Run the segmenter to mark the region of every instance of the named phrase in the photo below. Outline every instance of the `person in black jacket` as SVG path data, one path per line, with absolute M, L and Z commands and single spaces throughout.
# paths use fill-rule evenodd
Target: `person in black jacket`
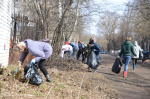
M 96 55 L 98 64 L 100 65 L 101 64 L 100 59 L 100 55 L 101 49 L 99 45 L 95 42 L 97 40 L 95 38 L 91 38 L 89 42 L 90 51 L 94 51 L 94 52 Z M 96 68 L 94 72 L 97 72 L 97 68 Z M 87 62 L 89 60 L 88 58 Z M 88 69 L 89 71 L 89 66 Z
M 77 59 L 78 61 L 81 55 L 82 55 L 82 63 L 84 58 L 84 53 L 85 45 L 80 41 L 78 41 L 78 45 L 79 49 L 77 53 Z

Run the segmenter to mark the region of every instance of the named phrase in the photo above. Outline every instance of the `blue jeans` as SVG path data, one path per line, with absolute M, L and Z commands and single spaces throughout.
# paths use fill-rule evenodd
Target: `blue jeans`
M 70 57 L 73 57 L 73 50 L 71 50 L 69 51 L 64 51 L 64 55 L 65 54 L 68 52 L 70 53 Z
M 100 58 L 100 52 L 98 51 L 94 51 L 96 55 L 98 61 Z
M 131 59 L 131 56 L 123 56 L 123 59 L 125 63 L 124 71 L 127 71 L 128 70 L 128 66 Z

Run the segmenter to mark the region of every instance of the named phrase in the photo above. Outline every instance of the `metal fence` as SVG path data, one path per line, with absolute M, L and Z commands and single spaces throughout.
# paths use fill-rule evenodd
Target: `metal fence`
M 20 52 L 16 50 L 14 50 L 14 46 L 17 45 L 15 44 L 26 39 L 29 39 L 38 40 L 42 39 L 42 32 L 40 27 L 40 23 L 36 20 L 28 20 L 28 17 L 27 16 L 19 17 L 21 16 L 16 16 L 11 18 L 13 19 L 12 26 L 11 35 L 10 44 L 9 59 L 9 65 L 14 64 L 16 64 L 19 58 L 20 54 Z M 25 64 L 29 63 L 29 62 L 33 57 L 34 56 L 28 55 L 24 63 Z

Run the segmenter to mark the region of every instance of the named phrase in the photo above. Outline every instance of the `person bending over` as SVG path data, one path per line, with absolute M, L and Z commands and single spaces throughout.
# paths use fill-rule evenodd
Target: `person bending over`
M 50 44 L 46 42 L 40 41 L 34 41 L 30 39 L 27 39 L 21 42 L 17 43 L 17 47 L 21 52 L 19 60 L 19 62 L 22 66 L 22 62 L 23 63 L 25 59 L 29 52 L 32 56 L 34 56 L 36 57 L 32 59 L 30 63 L 34 63 L 33 64 L 37 63 L 40 69 L 46 78 L 47 83 L 48 82 L 51 82 L 51 80 L 46 68 L 45 69 L 44 64 L 45 60 L 49 58 L 52 54 L 53 50 Z

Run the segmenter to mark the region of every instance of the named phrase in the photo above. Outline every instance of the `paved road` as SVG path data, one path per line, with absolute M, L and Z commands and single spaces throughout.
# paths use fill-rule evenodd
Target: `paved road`
M 130 61 L 130 65 L 129 66 L 127 78 L 123 78 L 123 72 L 124 66 L 123 66 L 121 71 L 120 74 L 116 74 L 111 71 L 111 69 L 116 57 L 105 54 L 101 54 L 102 64 L 102 65 L 98 67 L 98 73 L 100 73 L 106 77 L 107 79 L 111 80 L 112 84 L 113 84 L 113 88 L 120 94 L 118 95 L 124 99 L 150 99 L 150 62 L 148 59 L 143 65 L 142 62 L 139 60 L 137 64 L 137 67 L 134 71 L 132 68 L 132 61 Z

